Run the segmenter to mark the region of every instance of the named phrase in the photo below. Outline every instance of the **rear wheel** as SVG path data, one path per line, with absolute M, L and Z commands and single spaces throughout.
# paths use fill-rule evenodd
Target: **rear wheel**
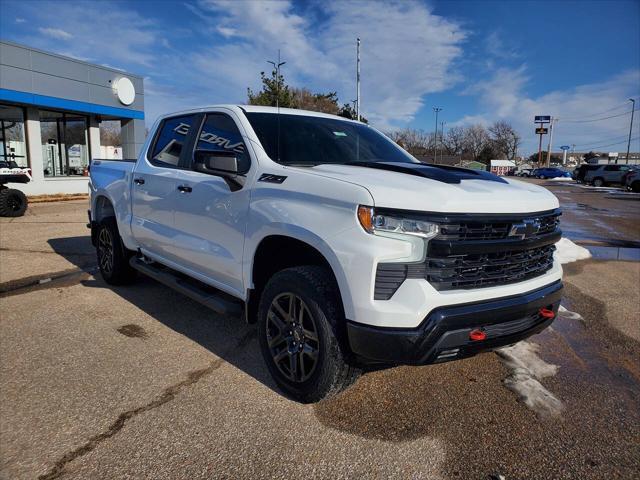
M 593 180 L 593 186 L 597 187 L 601 187 L 605 185 L 605 183 L 603 179 L 599 177 Z
M 24 193 L 17 189 L 5 188 L 0 189 L 0 216 L 7 217 L 19 217 L 25 214 L 28 203 L 27 199 Z
M 108 283 L 114 285 L 120 285 L 130 283 L 136 278 L 136 272 L 129 264 L 129 260 L 134 253 L 126 249 L 119 234 L 116 221 L 114 217 L 107 217 L 100 222 L 96 238 L 97 243 L 96 249 L 98 265 L 103 279 Z
M 354 382 L 360 372 L 346 361 L 347 351 L 340 328 L 344 326 L 344 320 L 334 279 L 326 269 L 318 266 L 300 266 L 277 272 L 268 282 L 261 297 L 258 313 L 259 340 L 263 357 L 272 376 L 280 388 L 301 402 L 315 402 L 340 392 Z

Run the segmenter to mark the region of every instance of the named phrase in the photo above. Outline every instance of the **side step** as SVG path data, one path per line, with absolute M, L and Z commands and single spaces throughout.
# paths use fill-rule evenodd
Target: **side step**
M 227 294 L 196 280 L 157 264 L 149 264 L 136 257 L 132 257 L 129 262 L 132 268 L 179 292 L 213 310 L 218 313 L 233 316 L 240 316 L 243 311 L 243 302 Z

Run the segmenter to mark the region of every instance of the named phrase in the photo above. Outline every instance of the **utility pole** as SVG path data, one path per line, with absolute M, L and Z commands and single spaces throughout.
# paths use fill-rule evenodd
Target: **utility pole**
M 631 140 L 633 123 L 635 107 L 635 100 L 631 98 L 628 100 L 632 102 L 632 111 L 630 123 L 630 127 L 628 141 L 626 157 L 626 161 L 627 165 L 629 163 L 630 145 Z
M 360 82 L 360 48 L 361 42 L 360 38 L 357 38 L 357 56 L 356 79 L 356 91 L 357 89 L 356 96 L 356 111 L 357 121 L 361 121 L 361 114 L 360 116 L 361 109 L 361 105 Z
M 553 117 L 551 118 L 550 127 L 550 134 L 549 139 L 547 156 L 546 165 L 548 168 L 550 165 L 551 153 L 553 137 L 554 126 L 558 119 Z
M 438 136 L 438 114 L 442 109 L 442 107 L 433 107 L 433 111 L 435 112 L 435 127 L 434 148 L 434 163 L 436 163 L 437 158 Z

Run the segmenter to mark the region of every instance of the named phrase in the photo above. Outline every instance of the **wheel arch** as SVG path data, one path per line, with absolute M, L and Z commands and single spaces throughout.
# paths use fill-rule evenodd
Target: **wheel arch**
M 247 285 L 251 286 L 247 291 L 246 319 L 250 324 L 256 321 L 257 306 L 262 292 L 266 284 L 273 274 L 286 268 L 304 265 L 317 265 L 325 267 L 331 274 L 338 290 L 341 307 L 346 316 L 349 312 L 348 290 L 346 277 L 343 273 L 337 258 L 328 246 L 318 237 L 316 242 L 291 235 L 288 231 L 287 234 L 277 233 L 267 235 L 258 242 L 252 257 Z

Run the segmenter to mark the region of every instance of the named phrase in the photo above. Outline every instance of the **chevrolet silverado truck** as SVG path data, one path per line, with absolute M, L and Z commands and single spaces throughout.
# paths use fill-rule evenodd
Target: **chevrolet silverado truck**
M 314 402 L 343 390 L 363 371 L 397 365 L 424 365 L 458 359 L 513 344 L 547 327 L 557 314 L 562 290 L 562 269 L 553 252 L 560 237 L 558 201 L 547 189 L 480 171 L 421 163 L 373 127 L 340 117 L 307 111 L 255 106 L 224 105 L 166 115 L 155 123 L 136 161 L 93 160 L 90 169 L 90 229 L 102 278 L 111 285 L 130 283 L 139 271 L 220 313 L 256 323 L 258 342 L 267 367 L 279 387 L 298 401 Z

